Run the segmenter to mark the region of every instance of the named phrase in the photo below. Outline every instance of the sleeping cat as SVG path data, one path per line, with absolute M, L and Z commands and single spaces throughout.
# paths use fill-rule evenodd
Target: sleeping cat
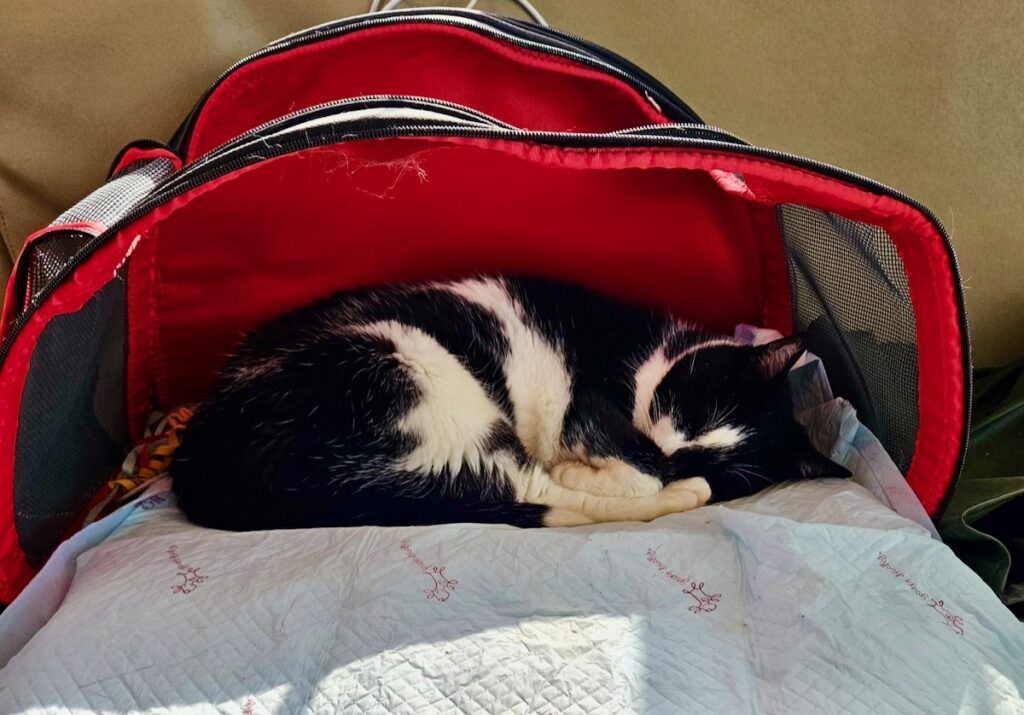
M 799 336 L 756 347 L 700 332 L 664 315 L 626 305 L 580 287 L 544 280 L 483 277 L 455 281 L 366 289 L 340 293 L 272 320 L 247 336 L 221 372 L 210 395 L 187 426 L 170 471 L 180 506 L 199 525 L 234 530 L 355 525 L 406 525 L 463 522 L 505 523 L 525 527 L 574 525 L 621 520 L 646 520 L 745 495 L 786 479 L 849 476 L 847 471 L 816 452 L 794 418 L 785 375 L 804 350 Z

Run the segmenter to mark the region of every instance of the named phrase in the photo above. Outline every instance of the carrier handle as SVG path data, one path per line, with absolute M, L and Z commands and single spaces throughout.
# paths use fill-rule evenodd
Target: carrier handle
M 529 0 L 511 0 L 517 5 L 529 16 L 532 21 L 541 26 L 546 27 L 550 26 L 544 17 L 533 5 Z M 369 11 L 369 13 L 394 11 L 399 8 L 403 0 L 388 0 L 381 8 L 381 0 L 372 0 Z M 462 9 L 469 10 L 473 10 L 480 0 L 469 0 L 467 5 Z

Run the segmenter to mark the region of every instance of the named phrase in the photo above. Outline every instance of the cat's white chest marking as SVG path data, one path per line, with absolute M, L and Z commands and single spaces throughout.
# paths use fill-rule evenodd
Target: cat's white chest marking
M 528 454 L 541 464 L 551 466 L 558 458 L 564 419 L 571 400 L 572 384 L 561 349 L 551 343 L 526 324 L 521 308 L 498 280 L 471 279 L 448 286 L 449 290 L 493 314 L 502 326 L 508 339 L 510 349 L 504 365 L 507 385 L 513 407 L 516 432 Z

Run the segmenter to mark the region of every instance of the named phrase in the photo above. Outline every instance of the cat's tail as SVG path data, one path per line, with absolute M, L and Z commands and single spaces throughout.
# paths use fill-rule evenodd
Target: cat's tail
M 179 507 L 190 521 L 202 527 L 233 531 L 352 526 L 408 526 L 456 523 L 504 524 L 524 528 L 585 523 L 579 516 L 543 505 L 510 501 L 483 501 L 440 494 L 400 495 L 386 479 L 355 486 L 344 483 L 332 484 L 324 480 L 285 479 L 283 483 L 296 485 L 296 489 L 274 489 L 267 474 L 257 474 L 261 465 L 258 459 L 242 459 L 228 447 L 240 439 L 227 437 L 199 411 L 186 429 L 170 466 L 173 490 Z
M 534 528 L 548 525 L 547 518 L 552 509 L 543 505 L 514 502 L 476 502 L 429 498 L 425 500 L 416 499 L 391 500 L 391 507 L 385 507 L 379 512 L 366 514 L 364 524 L 385 526 L 426 525 L 457 523 L 504 524 L 523 528 Z
M 462 523 L 503 524 L 524 528 L 580 523 L 565 520 L 559 511 L 543 505 L 513 502 L 485 502 L 446 498 L 438 496 L 402 497 L 370 488 L 335 497 L 319 490 L 267 493 L 255 483 L 236 474 L 237 465 L 219 459 L 216 451 L 197 450 L 194 440 L 171 465 L 173 488 L 179 507 L 191 522 L 204 527 L 232 531 L 351 526 L 408 526 Z
M 174 487 L 179 506 L 190 521 L 204 527 L 236 531 L 300 528 L 361 526 L 419 526 L 458 523 L 502 524 L 523 528 L 583 524 L 561 518 L 560 511 L 543 505 L 513 502 L 474 502 L 432 498 L 398 498 L 362 496 L 339 501 L 324 499 L 322 495 L 291 493 L 279 494 L 272 499 L 248 489 L 233 489 L 221 479 L 183 479 L 184 465 L 180 465 Z

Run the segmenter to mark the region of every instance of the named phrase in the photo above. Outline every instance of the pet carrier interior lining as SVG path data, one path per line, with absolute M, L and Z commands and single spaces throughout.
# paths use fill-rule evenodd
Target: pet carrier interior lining
M 159 332 L 157 390 L 161 405 L 179 404 L 201 398 L 222 358 L 231 350 L 239 332 L 286 309 L 341 288 L 487 272 L 540 274 L 593 286 L 630 300 L 668 310 L 718 330 L 730 331 L 737 322 L 765 322 L 765 298 L 775 303 L 775 317 L 788 316 L 788 291 L 766 297 L 762 287 L 762 250 L 782 251 L 779 242 L 761 248 L 748 217 L 748 210 L 769 210 L 726 195 L 705 172 L 568 170 L 551 161 L 535 162 L 468 146 L 444 148 L 430 143 L 381 142 L 302 152 L 263 163 L 178 207 L 149 232 L 158 274 L 155 314 Z
M 628 84 L 610 75 L 565 58 L 512 45 L 463 28 L 433 23 L 407 23 L 368 29 L 262 57 L 240 67 L 220 83 L 207 100 L 191 134 L 186 159 L 191 160 L 261 124 L 306 107 L 351 97 L 386 94 L 430 97 L 465 105 L 523 129 L 574 132 L 602 132 L 669 121 L 658 109 Z M 323 67 L 366 67 L 361 72 L 323 71 Z M 453 65 L 462 68 L 458 74 L 449 71 Z
M 885 229 L 905 263 L 921 351 L 919 382 L 920 427 L 908 478 L 931 513 L 938 508 L 947 485 L 933 475 L 952 475 L 959 453 L 963 405 L 961 337 L 954 297 L 940 290 L 953 271 L 941 237 L 926 217 L 905 204 L 789 166 L 725 153 L 636 149 L 571 150 L 493 140 L 449 138 L 384 140 L 309 150 L 256 165 L 171 202 L 150 241 L 157 273 L 156 321 L 159 327 L 156 383 L 162 404 L 198 398 L 238 330 L 330 290 L 357 284 L 436 277 L 483 270 L 537 273 L 579 282 L 725 330 L 739 322 L 759 323 L 785 331 L 791 329 L 789 280 L 774 214 L 777 203 L 806 204 Z M 743 174 L 745 187 L 725 189 L 707 173 L 713 169 Z M 220 227 L 216 241 L 207 239 L 210 225 Z
M 904 262 L 918 330 L 920 427 L 908 480 L 931 515 L 936 513 L 958 463 L 964 414 L 959 312 L 948 286 L 954 274 L 942 237 L 926 217 L 907 204 L 797 168 L 739 154 L 691 149 L 567 149 L 501 140 L 398 138 L 336 145 L 270 159 L 213 180 L 152 211 L 111 238 L 37 309 L 20 333 L 0 375 L 0 394 L 20 400 L 32 351 L 44 327 L 55 315 L 77 311 L 127 263 L 129 332 L 127 397 L 135 437 L 152 403 L 154 383 L 161 405 L 199 397 L 240 329 L 318 295 L 358 283 L 432 277 L 484 270 L 538 273 L 580 282 L 726 329 L 735 322 L 759 323 L 788 331 L 790 293 L 779 233 L 759 231 L 774 224 L 776 203 L 804 204 L 884 228 Z M 0 565 L 17 580 L 4 590 L 13 593 L 29 578 L 12 529 L 0 533 L 11 562 Z M 15 442 L 21 404 L 0 404 L 0 439 Z M 15 468 L 13 450 L 0 450 L 0 493 L 11 494 Z M 715 181 L 710 170 L 742 175 L 744 183 Z

